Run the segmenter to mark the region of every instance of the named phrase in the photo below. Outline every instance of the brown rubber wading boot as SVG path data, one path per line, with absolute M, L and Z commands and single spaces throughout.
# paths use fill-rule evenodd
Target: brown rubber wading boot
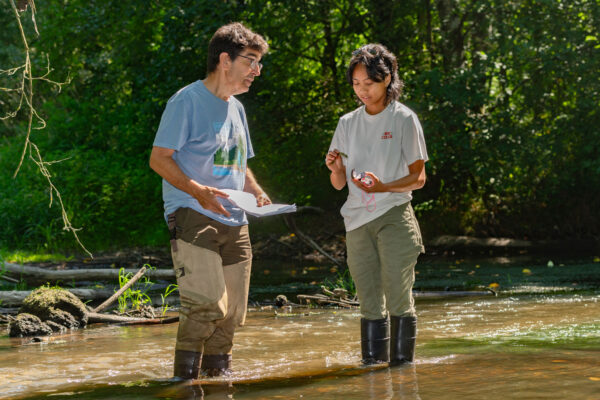
M 174 369 L 174 377 L 184 379 L 197 379 L 199 374 L 199 368 L 200 362 L 202 358 L 202 353 L 191 351 L 179 350 L 175 350 Z
M 384 363 L 389 361 L 389 344 L 390 340 L 389 331 L 389 322 L 387 318 L 376 320 L 370 320 L 361 318 L 361 341 L 362 363 L 367 365 L 372 364 Z
M 227 375 L 231 374 L 232 370 L 231 371 L 232 355 L 230 354 L 205 354 L 202 360 L 201 368 L 201 372 L 203 376 L 213 377 L 218 376 Z
M 402 317 L 392 316 L 391 319 L 391 341 L 390 366 L 394 366 L 406 363 L 412 362 L 414 359 L 416 341 L 417 325 L 417 320 L 415 316 Z

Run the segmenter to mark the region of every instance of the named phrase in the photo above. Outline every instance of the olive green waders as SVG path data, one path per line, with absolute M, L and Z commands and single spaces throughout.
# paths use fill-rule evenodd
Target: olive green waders
M 363 364 L 389 362 L 394 365 L 413 360 L 416 334 L 416 315 L 412 290 L 415 279 L 414 269 L 418 256 L 424 249 L 419 226 L 410 202 L 394 207 L 383 215 L 346 234 L 349 271 L 356 285 L 357 293 L 360 300 L 361 322 L 361 348 Z

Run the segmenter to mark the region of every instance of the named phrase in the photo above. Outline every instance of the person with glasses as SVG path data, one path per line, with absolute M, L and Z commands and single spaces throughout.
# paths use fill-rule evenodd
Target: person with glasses
M 416 335 L 416 315 L 412 293 L 415 276 L 414 270 L 419 254 L 424 252 L 420 229 L 411 205 L 412 191 L 422 188 L 426 182 L 425 163 L 428 159 L 423 131 L 417 115 L 398 100 L 404 84 L 398 77 L 396 57 L 381 44 L 368 44 L 353 52 L 346 75 L 361 106 L 340 118 L 325 161 L 330 171 L 330 183 L 339 191 L 348 184 L 348 197 L 341 210 L 346 230 L 347 260 L 350 273 L 355 282 L 360 305 L 361 319 L 361 351 L 363 364 L 386 363 L 397 365 L 413 361 Z
M 244 107 L 234 96 L 247 92 L 262 70 L 261 57 L 269 50 L 265 39 L 240 23 L 232 23 L 217 29 L 208 46 L 207 76 L 181 89 L 168 100 L 156 134 L 150 158 L 150 167 L 161 176 L 165 215 L 171 236 L 171 253 L 181 301 L 180 317 L 175 348 L 174 377 L 184 379 L 195 379 L 201 374 L 211 376 L 226 374 L 231 371 L 233 339 L 236 327 L 243 325 L 246 315 L 252 254 L 245 212 L 227 200 L 227 195 L 222 189 L 242 190 L 254 194 L 258 207 L 272 202 L 259 185 L 247 165 L 247 159 L 254 156 Z

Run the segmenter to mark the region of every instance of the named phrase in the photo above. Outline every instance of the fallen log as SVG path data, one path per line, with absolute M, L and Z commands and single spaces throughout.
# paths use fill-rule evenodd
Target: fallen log
M 128 322 L 122 324 L 129 325 L 145 325 L 164 324 L 168 324 L 175 323 L 179 322 L 179 316 L 174 317 L 164 318 L 147 319 L 143 321 L 135 322 Z
M 505 238 L 481 238 L 466 236 L 460 236 L 442 235 L 432 240 L 426 244 L 426 246 L 435 247 L 443 249 L 456 249 L 497 248 L 529 249 L 533 247 L 533 242 L 524 240 Z
M 590 252 L 596 252 L 600 246 L 600 242 L 596 239 L 584 239 L 580 238 L 574 239 L 532 241 L 507 238 L 459 236 L 443 235 L 425 243 L 425 248 L 443 251 L 468 252 L 475 252 L 488 254 L 493 253 L 531 254 L 540 253 L 546 254 L 550 253 L 577 252 L 583 253 Z
M 114 291 L 107 289 L 66 289 L 81 299 L 88 300 L 106 299 L 112 295 Z M 0 291 L 0 301 L 3 306 L 16 305 L 20 305 L 23 301 L 32 291 Z
M 87 280 L 92 281 L 101 281 L 105 280 L 114 281 L 118 280 L 120 269 L 94 269 L 52 270 L 31 266 L 8 263 L 4 263 L 4 266 L 0 269 L 8 275 L 15 277 L 19 277 L 28 281 L 41 282 L 43 283 L 61 281 L 63 282 Z M 148 278 L 175 281 L 175 275 L 173 269 L 152 269 L 144 273 Z M 133 269 L 124 269 L 125 274 L 131 273 L 134 274 L 139 270 Z
M 1 316 L 14 315 L 18 314 L 19 308 L 8 308 L 0 307 L 0 319 L 1 317 Z
M 105 300 L 115 293 L 114 289 L 85 289 L 65 289 L 70 291 L 83 301 L 94 300 Z M 32 292 L 30 291 L 0 291 L 0 305 L 4 307 L 13 307 L 20 306 L 25 298 Z M 151 300 L 151 304 L 156 307 L 162 307 L 166 304 L 177 304 L 179 301 L 179 297 L 177 294 L 169 296 L 165 298 L 159 293 L 148 293 Z M 149 291 L 149 292 L 153 290 L 154 286 L 152 286 Z
M 137 324 L 167 324 L 177 322 L 179 321 L 179 317 L 159 318 L 142 318 L 130 317 L 108 314 L 104 314 L 91 312 L 87 314 L 88 316 L 88 323 L 117 323 L 130 325 Z

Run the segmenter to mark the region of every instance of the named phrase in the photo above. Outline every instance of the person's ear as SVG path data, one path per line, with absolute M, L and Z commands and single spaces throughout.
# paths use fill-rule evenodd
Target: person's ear
M 391 82 L 391 74 L 387 74 L 384 80 L 386 88 Z
M 223 69 L 228 70 L 231 68 L 232 61 L 228 53 L 226 52 L 221 52 L 219 56 L 219 64 L 221 65 Z

